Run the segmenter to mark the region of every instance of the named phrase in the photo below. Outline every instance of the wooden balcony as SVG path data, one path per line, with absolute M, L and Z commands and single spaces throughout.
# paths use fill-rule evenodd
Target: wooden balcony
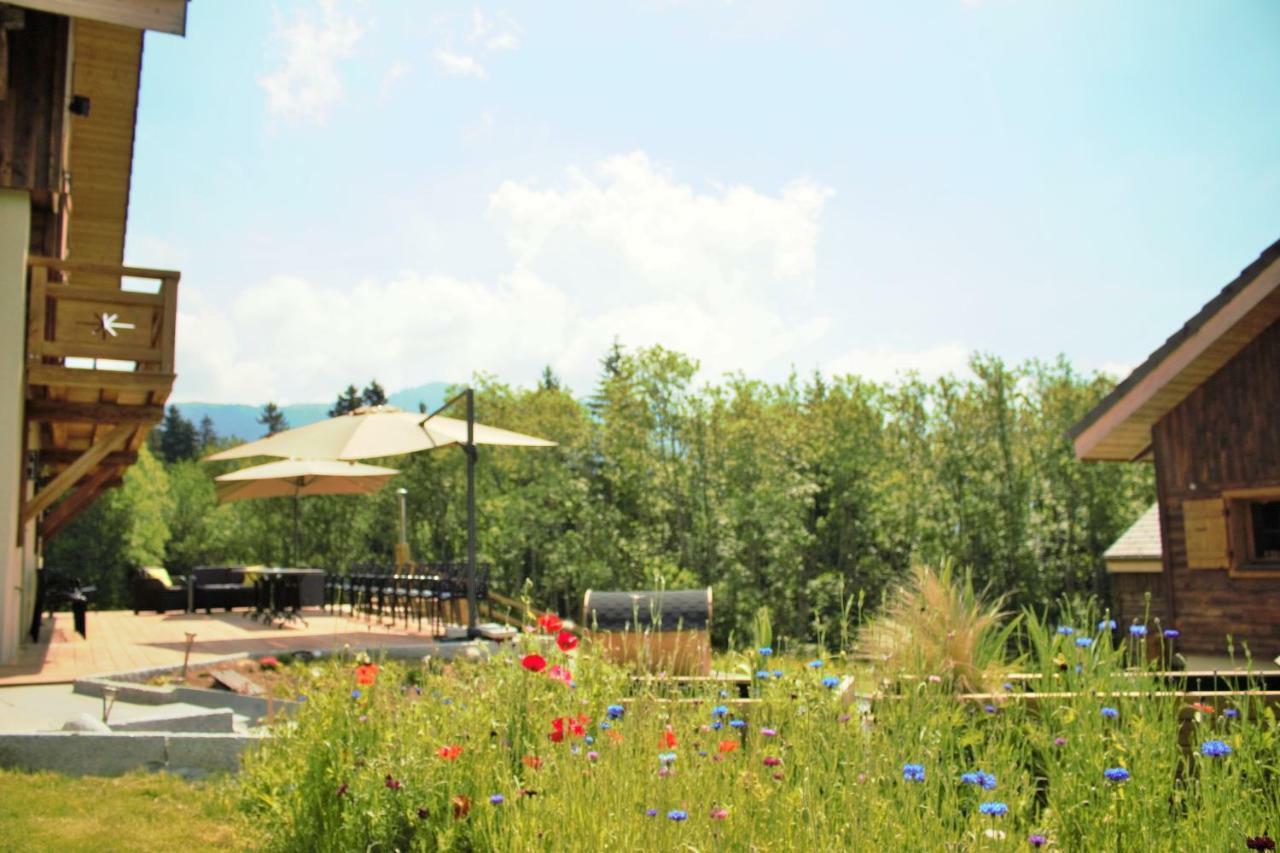
M 71 262 L 33 256 L 29 261 L 25 420 L 27 449 L 35 457 L 38 490 L 23 506 L 23 522 L 45 513 L 40 522 L 40 536 L 47 540 L 105 489 L 117 484 L 154 424 L 160 421 L 173 384 L 178 272 Z

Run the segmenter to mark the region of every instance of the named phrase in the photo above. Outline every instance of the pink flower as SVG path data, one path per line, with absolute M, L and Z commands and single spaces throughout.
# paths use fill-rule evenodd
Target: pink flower
M 567 685 L 571 683 L 573 679 L 570 670 L 557 664 L 550 667 L 547 671 L 547 676 L 552 679 L 560 681 Z
M 764 766 L 771 767 L 775 767 L 780 766 L 782 762 L 780 758 L 772 756 L 766 756 L 763 760 Z

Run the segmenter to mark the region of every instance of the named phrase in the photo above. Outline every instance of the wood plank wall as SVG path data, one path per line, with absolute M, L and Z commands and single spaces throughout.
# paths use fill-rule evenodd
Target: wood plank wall
M 1247 641 L 1255 657 L 1268 660 L 1280 653 L 1280 578 L 1231 578 L 1226 570 L 1189 569 L 1182 501 L 1217 496 L 1225 489 L 1280 485 L 1280 322 L 1274 322 L 1236 356 L 1153 427 L 1152 434 L 1164 538 L 1166 594 L 1171 598 L 1172 624 L 1181 631 L 1180 649 L 1191 653 L 1224 654 L 1226 634 L 1234 636 L 1238 654 L 1241 640 Z
M 68 259 L 117 265 L 123 262 L 143 35 L 141 30 L 80 19 L 75 22 L 74 93 L 91 98 L 91 114 L 87 117 L 73 117 L 70 158 L 73 211 L 70 218 Z M 77 276 L 77 284 L 108 284 L 107 279 L 96 283 L 90 275 Z

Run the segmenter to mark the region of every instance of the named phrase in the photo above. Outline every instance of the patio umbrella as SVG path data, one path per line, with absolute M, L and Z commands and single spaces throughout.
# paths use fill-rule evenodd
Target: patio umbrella
M 474 390 L 468 388 L 430 415 L 408 413 L 391 406 L 362 407 L 350 413 L 273 435 L 208 456 L 212 461 L 262 456 L 305 457 L 344 460 L 386 457 L 450 446 L 461 447 L 467 458 L 468 580 L 469 635 L 477 635 L 475 482 L 474 473 L 479 445 L 554 447 L 556 442 L 476 423 L 474 419 Z M 449 418 L 437 414 L 460 400 L 465 400 L 466 419 Z
M 293 497 L 293 559 L 298 557 L 299 497 L 312 495 L 370 494 L 379 490 L 398 470 L 332 459 L 288 459 L 238 470 L 215 478 L 215 488 L 220 502 L 273 497 Z

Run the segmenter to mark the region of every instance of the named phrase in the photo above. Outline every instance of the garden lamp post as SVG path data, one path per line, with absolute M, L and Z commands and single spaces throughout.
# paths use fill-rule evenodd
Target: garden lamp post
M 398 567 L 403 567 L 410 562 L 409 550 L 407 540 L 407 515 L 406 502 L 408 490 L 402 487 L 395 490 L 399 500 L 400 524 L 400 536 L 395 551 L 395 559 Z

